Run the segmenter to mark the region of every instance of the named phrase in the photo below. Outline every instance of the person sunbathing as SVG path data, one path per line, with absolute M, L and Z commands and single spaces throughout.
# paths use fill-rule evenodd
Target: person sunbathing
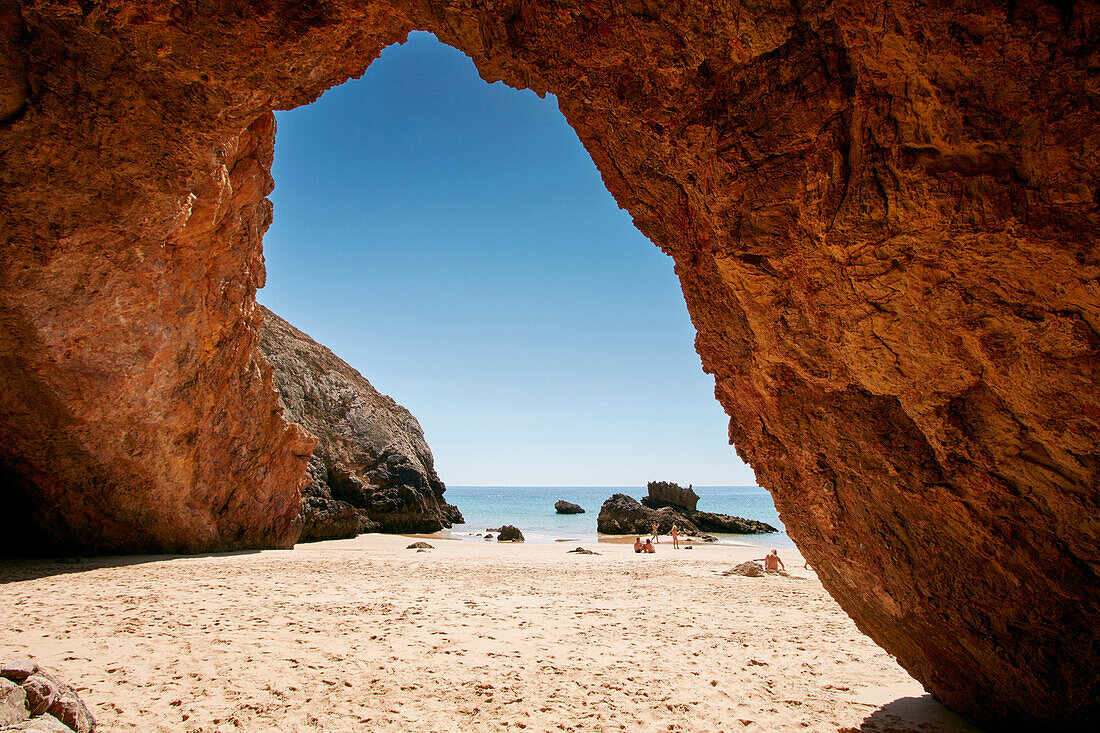
M 635 552 L 640 553 L 644 551 L 644 546 L 640 537 L 637 537 L 633 546 Z
M 655 553 L 655 548 L 651 540 L 647 539 L 643 548 L 645 553 Z
M 773 549 L 765 558 L 754 560 L 754 562 L 762 562 L 766 571 L 778 572 L 781 568 L 785 572 L 785 567 L 782 560 L 778 556 L 777 550 Z

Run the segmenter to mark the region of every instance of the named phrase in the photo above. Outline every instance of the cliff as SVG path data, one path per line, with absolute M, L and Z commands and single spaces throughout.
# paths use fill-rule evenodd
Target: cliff
M 269 310 L 260 306 L 263 319 L 259 346 L 274 369 L 274 377 L 287 418 L 301 424 L 319 439 L 309 465 L 309 483 L 302 492 L 303 541 L 353 536 L 360 531 L 405 532 L 433 532 L 463 521 L 458 509 L 443 500 L 445 488 L 436 473 L 433 458 L 417 419 L 390 397 L 380 394 L 362 375 L 325 348 Z

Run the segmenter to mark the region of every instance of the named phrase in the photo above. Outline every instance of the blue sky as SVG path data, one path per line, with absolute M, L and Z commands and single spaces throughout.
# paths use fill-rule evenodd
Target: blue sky
M 329 91 L 313 105 L 278 114 L 273 225 L 264 239 L 268 280 L 258 299 L 358 369 L 380 390 L 411 410 L 423 427 L 443 482 L 458 485 L 642 485 L 650 479 L 700 485 L 753 485 L 755 477 L 727 443 L 725 418 L 693 347 L 694 334 L 670 259 L 642 236 L 606 190 L 590 158 L 557 109 L 556 99 L 481 81 L 470 59 L 421 32 L 402 46 L 389 47 L 362 77 Z

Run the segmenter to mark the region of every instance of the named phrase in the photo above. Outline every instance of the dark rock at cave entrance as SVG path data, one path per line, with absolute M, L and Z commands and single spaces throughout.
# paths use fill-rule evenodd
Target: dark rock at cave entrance
M 260 346 L 274 368 L 275 380 L 287 416 L 317 436 L 318 444 L 308 466 L 309 483 L 302 496 L 303 541 L 351 537 L 360 532 L 429 533 L 463 522 L 460 512 L 443 498 L 445 488 L 435 472 L 433 458 L 417 419 L 391 398 L 381 394 L 356 370 L 268 309 L 262 309 L 264 318 Z

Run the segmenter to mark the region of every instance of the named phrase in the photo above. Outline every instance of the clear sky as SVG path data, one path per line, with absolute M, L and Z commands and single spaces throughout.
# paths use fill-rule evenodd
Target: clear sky
M 456 485 L 635 486 L 655 479 L 707 485 L 754 485 L 754 475 L 728 444 L 726 416 L 713 397 L 713 379 L 703 373 L 672 261 L 639 233 L 605 188 L 590 158 L 558 110 L 556 100 L 482 81 L 469 58 L 418 32 L 405 45 L 389 47 L 361 78 L 331 90 L 313 105 L 278 114 L 275 162 L 274 223 L 264 240 L 268 280 L 258 299 L 360 371 L 376 388 L 406 406 L 422 424 L 443 482 Z

